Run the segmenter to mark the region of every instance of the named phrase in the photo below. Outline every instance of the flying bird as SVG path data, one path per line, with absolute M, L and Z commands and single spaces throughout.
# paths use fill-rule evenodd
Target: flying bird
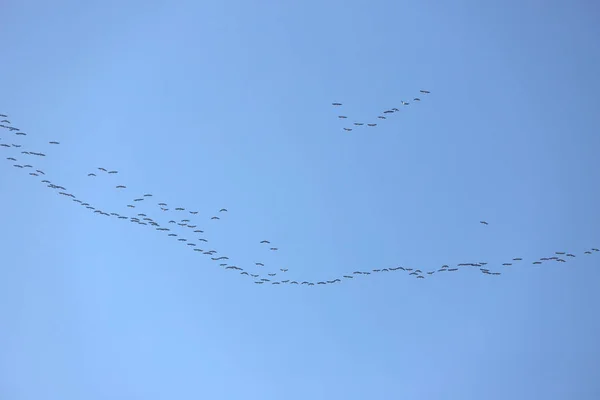
M 488 225 L 488 222 L 484 221 L 480 221 L 481 224 Z
M 428 94 L 430 93 L 430 91 L 424 90 L 420 90 L 421 93 Z
M 341 103 L 332 103 L 333 106 L 340 106 L 343 104 Z

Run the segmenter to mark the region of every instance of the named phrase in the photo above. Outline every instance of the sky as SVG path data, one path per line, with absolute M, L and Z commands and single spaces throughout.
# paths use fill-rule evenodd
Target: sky
M 1 128 L 0 173 L 0 398 L 9 400 L 230 399 L 595 399 L 600 398 L 600 322 L 595 316 L 600 305 L 600 253 L 589 250 L 600 247 L 600 143 L 599 126 L 600 7 L 592 1 L 321 1 L 58 1 L 6 0 L 1 3 L 0 111 L 19 132 Z M 182 242 L 153 227 L 110 216 L 142 214 L 190 241 Z M 93 212 L 40 181 L 47 180 L 108 215 Z M 208 242 L 199 242 L 190 229 L 167 222 L 189 218 Z M 439 270 L 443 264 L 484 263 L 450 272 Z M 187 243 L 203 248 L 230 259 L 216 262 Z M 555 257 L 555 252 L 573 253 L 564 263 L 538 259 Z M 422 270 L 422 280 L 397 267 Z M 341 280 L 312 286 L 293 283 Z M 502 275 L 484 275 L 481 267 Z

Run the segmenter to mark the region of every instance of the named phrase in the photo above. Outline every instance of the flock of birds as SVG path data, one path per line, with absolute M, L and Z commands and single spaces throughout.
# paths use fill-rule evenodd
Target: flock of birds
M 344 131 L 350 132 L 357 128 L 364 127 L 375 127 L 379 124 L 376 122 L 358 122 L 354 121 L 352 125 L 344 127 L 343 128 Z M 400 113 L 400 108 L 394 107 L 385 110 L 380 113 L 377 117 L 378 120 L 386 120 L 390 116 L 395 113 Z M 411 103 L 400 99 L 401 107 L 409 106 Z M 338 115 L 338 118 L 344 121 L 348 121 L 348 116 L 344 115 Z M 336 107 L 340 107 L 344 104 L 337 102 L 333 102 L 332 106 Z M 431 93 L 427 90 L 420 90 L 421 95 L 426 95 Z M 418 96 L 412 99 L 415 102 L 420 102 L 421 100 Z
M 11 124 L 7 115 L 0 113 L 0 150 L 5 147 L 7 154 L 6 160 L 11 162 L 13 167 L 24 171 L 30 176 L 65 198 L 95 214 L 154 229 L 169 238 L 176 240 L 197 253 L 206 257 L 223 269 L 233 271 L 252 280 L 256 285 L 303 285 L 308 286 L 337 284 L 358 277 L 391 272 L 402 272 L 417 279 L 424 279 L 435 274 L 454 272 L 466 268 L 476 268 L 483 274 L 493 276 L 501 275 L 501 270 L 495 270 L 486 262 L 464 262 L 453 265 L 444 265 L 434 268 L 422 269 L 403 266 L 397 266 L 364 270 L 358 270 L 325 280 L 298 280 L 288 279 L 287 268 L 269 265 L 263 260 L 258 260 L 241 268 L 228 257 L 211 248 L 204 229 L 196 220 L 200 211 L 187 209 L 179 205 L 173 206 L 166 203 L 153 201 L 154 196 L 150 193 L 144 193 L 131 199 L 122 212 L 104 210 L 93 205 L 69 191 L 66 187 L 51 181 L 44 170 L 34 164 L 47 156 L 46 151 L 34 151 L 28 148 L 25 138 L 27 134 Z M 555 253 L 532 261 L 535 266 L 547 262 L 563 263 L 576 256 L 575 252 L 557 251 Z M 158 217 L 150 217 L 146 212 L 136 212 L 148 203 L 163 215 L 170 215 L 168 222 L 160 222 Z M 98 179 L 99 175 L 118 176 L 120 171 L 100 167 L 86 175 L 91 179 Z M 229 212 L 225 207 L 205 217 L 205 223 L 215 223 Z M 280 250 L 268 240 L 262 239 L 258 244 L 271 253 Z M 497 267 L 504 268 L 524 262 L 522 257 L 515 257 Z M 386 119 L 385 115 L 399 112 L 399 108 L 390 108 L 377 118 Z M 114 185 L 114 190 L 126 191 L 128 187 L 120 182 Z M 597 247 L 584 250 L 584 255 L 590 255 L 600 251 Z M 59 141 L 48 141 L 47 146 L 61 145 Z M 354 126 L 360 127 L 366 124 L 354 121 Z M 421 95 L 428 95 L 430 91 L 420 90 Z M 376 123 L 367 123 L 366 127 L 375 127 Z M 480 224 L 487 226 L 489 222 L 481 220 Z M 402 106 L 407 106 L 411 103 L 401 101 Z M 340 107 L 342 103 L 331 103 L 336 107 Z M 421 101 L 420 97 L 415 97 L 413 101 Z M 347 116 L 339 116 L 340 119 L 347 119 Z M 354 129 L 345 127 L 345 132 Z M 2 131 L 7 132 L 9 137 L 3 135 Z

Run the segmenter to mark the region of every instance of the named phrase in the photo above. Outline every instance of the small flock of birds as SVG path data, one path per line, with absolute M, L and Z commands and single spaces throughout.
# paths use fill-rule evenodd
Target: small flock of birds
M 153 202 L 153 193 L 145 193 L 134 197 L 126 203 L 123 212 L 103 210 L 68 191 L 66 187 L 50 181 L 43 169 L 34 166 L 35 161 L 47 157 L 45 152 L 27 150 L 25 142 L 10 140 L 8 144 L 3 134 L 0 138 L 0 147 L 7 148 L 10 153 L 6 159 L 12 163 L 13 167 L 24 170 L 33 178 L 37 178 L 40 183 L 64 197 L 95 214 L 129 222 L 154 229 L 170 238 L 175 239 L 200 254 L 205 256 L 225 270 L 236 271 L 242 276 L 248 277 L 257 285 L 269 284 L 274 285 L 286 284 L 311 286 L 336 284 L 362 276 L 392 272 L 402 272 L 417 279 L 424 279 L 435 274 L 455 272 L 461 269 L 478 269 L 482 274 L 494 276 L 502 275 L 499 270 L 493 270 L 485 261 L 467 262 L 426 269 L 398 266 L 365 270 L 358 270 L 325 280 L 297 280 L 287 278 L 288 269 L 277 265 L 268 267 L 265 261 L 256 261 L 249 265 L 241 267 L 231 261 L 229 257 L 209 248 L 204 228 L 199 228 L 198 222 L 191 221 L 200 213 L 196 210 L 190 210 L 180 206 L 170 206 L 165 202 Z M 539 265 L 545 262 L 556 262 L 563 263 L 576 256 L 575 252 L 557 251 L 555 253 L 532 261 L 532 265 Z M 16 138 L 22 139 L 28 135 L 12 125 L 6 114 L 0 114 L 0 127 Z M 173 215 L 168 221 L 161 223 L 156 216 L 152 218 L 145 212 L 134 213 L 147 202 L 163 215 Z M 117 177 L 120 171 L 97 166 L 96 171 L 87 173 L 89 179 L 98 179 L 101 175 Z M 228 208 L 221 208 L 205 219 L 209 221 L 219 220 L 228 212 Z M 272 245 L 271 241 L 263 239 L 258 244 L 270 252 L 278 252 L 279 248 Z M 504 268 L 523 262 L 523 258 L 515 257 L 497 267 Z M 118 181 L 113 190 L 122 191 L 127 190 L 127 186 Z M 583 254 L 590 255 L 600 251 L 597 247 L 584 250 Z M 61 145 L 59 141 L 48 141 L 49 146 Z M 480 224 L 487 226 L 489 222 L 482 220 Z M 421 90 L 424 95 L 430 91 Z M 391 108 L 390 113 L 398 111 Z M 342 103 L 333 103 L 335 107 Z M 413 101 L 421 101 L 418 97 Z M 403 101 L 403 105 L 410 104 Z
M 373 121 L 367 123 L 358 121 L 354 121 L 350 126 L 343 127 L 343 131 L 350 132 L 357 128 L 364 127 L 374 127 L 378 126 L 378 122 Z M 400 108 L 395 107 L 384 110 L 377 117 L 378 120 L 385 120 L 392 114 L 400 112 Z M 400 99 L 401 107 L 405 107 L 410 105 L 411 103 Z M 344 121 L 348 121 L 348 116 L 344 115 L 338 115 L 338 118 Z M 332 102 L 332 106 L 336 107 L 340 107 L 344 104 L 337 102 Z M 420 90 L 421 95 L 426 95 L 431 93 L 427 90 Z M 415 102 L 419 102 L 422 100 L 418 97 L 414 97 L 413 100 Z

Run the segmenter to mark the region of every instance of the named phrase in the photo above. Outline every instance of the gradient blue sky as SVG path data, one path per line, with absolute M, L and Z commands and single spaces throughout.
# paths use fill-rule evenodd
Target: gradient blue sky
M 290 280 L 328 280 L 353 271 L 394 266 L 434 269 L 443 264 L 485 261 L 494 266 L 520 256 L 524 262 L 502 270 L 502 276 L 485 276 L 475 269 L 416 279 L 404 273 L 374 274 L 329 286 L 256 285 L 152 229 L 94 214 L 49 189 L 4 158 L 19 151 L 0 147 L 1 262 L 0 267 L 0 398 L 8 400 L 253 399 L 600 399 L 599 291 L 600 253 L 584 256 L 583 251 L 600 245 L 600 144 L 599 125 L 600 7 L 592 1 L 268 1 L 5 1 L 1 2 L 0 112 L 29 136 L 18 140 L 48 155 L 31 159 L 55 182 L 105 211 L 126 212 L 125 204 L 143 193 L 154 193 L 153 199 L 200 211 L 197 219 L 213 245 L 241 266 L 264 260 L 266 267 L 285 266 Z M 374 128 L 344 132 L 331 102 L 344 102 L 343 113 L 363 122 L 415 96 L 421 88 L 432 92 Z M 553 255 L 554 250 L 577 253 L 568 263 L 532 265 L 530 261 Z M 170 219 L 147 201 L 138 207 L 152 217 Z M 98 167 L 120 170 L 119 175 L 86 176 Z M 271 253 L 257 242 L 269 238 L 280 250 Z M 0 144 L 17 140 L 12 133 L 0 129 Z M 219 222 L 208 219 L 223 206 L 230 210 Z M 114 190 L 116 183 L 129 186 L 125 193 Z

